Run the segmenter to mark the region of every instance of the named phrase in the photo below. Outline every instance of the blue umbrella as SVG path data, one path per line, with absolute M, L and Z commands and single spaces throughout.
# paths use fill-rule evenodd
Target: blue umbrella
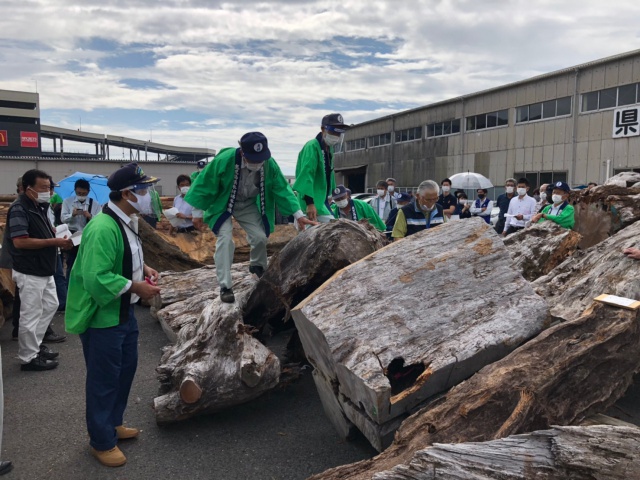
M 54 189 L 63 199 L 75 194 L 74 187 L 76 181 L 80 179 L 84 179 L 88 181 L 90 185 L 89 197 L 92 198 L 101 205 L 106 204 L 109 200 L 109 194 L 110 190 L 107 184 L 107 177 L 102 175 L 90 174 L 79 172 L 75 172 L 75 173 L 57 182 L 60 185 Z

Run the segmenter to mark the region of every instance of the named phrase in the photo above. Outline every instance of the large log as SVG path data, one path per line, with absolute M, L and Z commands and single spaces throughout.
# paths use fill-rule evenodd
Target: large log
M 226 304 L 217 299 L 209 302 L 203 311 L 193 335 L 166 352 L 157 370 L 161 385 L 161 395 L 155 398 L 153 404 L 157 422 L 161 424 L 180 420 L 200 414 L 215 412 L 233 405 L 244 403 L 258 397 L 278 384 L 280 373 L 280 362 L 274 354 L 251 335 L 250 329 L 243 325 L 239 304 Z
M 505 238 L 504 243 L 508 249 L 515 265 L 527 280 L 532 281 L 548 273 L 574 253 L 582 237 L 579 233 L 561 227 L 549 220 L 514 233 Z
M 436 229 L 425 231 L 389 245 L 339 272 L 292 311 L 308 359 L 338 391 L 338 399 L 348 420 L 355 424 L 379 451 L 388 444 L 401 420 L 417 405 L 463 381 L 484 366 L 501 358 L 545 327 L 548 307 L 516 269 L 500 237 L 481 219 L 473 219 L 463 222 L 451 222 Z M 344 430 L 344 425 L 337 425 L 338 430 Z M 497 280 L 499 288 L 491 286 Z
M 502 480 L 519 480 L 531 478 L 542 480 L 596 479 L 625 480 L 640 478 L 640 429 L 632 427 L 607 426 L 569 427 L 556 426 L 552 429 L 517 435 L 494 441 L 453 444 L 438 444 L 426 449 L 418 451 L 409 464 L 397 466 L 390 470 L 373 475 L 374 480 L 484 480 L 497 477 Z
M 147 223 L 141 219 L 138 223 L 139 227 L 139 233 L 143 247 L 145 263 L 159 271 L 164 271 L 168 270 L 177 271 L 184 271 L 204 266 L 203 264 L 189 257 L 177 247 L 167 242 Z
M 551 308 L 550 313 L 556 319 L 567 320 L 575 317 L 587 307 L 596 296 L 606 293 L 631 298 L 640 298 L 640 293 L 637 280 L 638 262 L 625 256 L 621 251 L 628 247 L 637 247 L 640 234 L 640 221 L 618 232 L 613 236 L 585 251 L 579 251 L 545 276 L 541 277 L 532 284 L 537 292 L 545 298 Z
M 282 251 L 271 258 L 268 269 L 258 283 L 248 299 L 244 314 L 245 323 L 261 328 L 269 321 L 288 319 L 290 307 L 302 301 L 336 272 L 383 247 L 386 242 L 383 236 L 367 222 L 356 222 L 342 219 L 309 229 L 291 241 Z
M 605 410 L 621 397 L 632 382 L 633 374 L 640 369 L 640 326 L 636 312 L 595 304 L 579 318 L 551 327 L 504 358 L 484 368 L 468 380 L 450 390 L 443 398 L 432 403 L 405 420 L 397 432 L 392 446 L 372 459 L 332 469 L 313 477 L 317 480 L 371 479 L 374 473 L 390 469 L 397 465 L 409 463 L 415 452 L 436 443 L 453 443 L 486 441 L 558 425 L 574 424 L 591 415 Z

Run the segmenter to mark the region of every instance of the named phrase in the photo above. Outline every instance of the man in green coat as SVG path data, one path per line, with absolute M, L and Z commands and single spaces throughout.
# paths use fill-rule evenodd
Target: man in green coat
M 371 225 L 381 231 L 386 231 L 386 225 L 372 207 L 366 202 L 356 199 L 352 199 L 350 195 L 350 191 L 342 185 L 338 185 L 333 191 L 332 198 L 335 203 L 331 205 L 331 210 L 335 218 L 344 218 L 356 221 L 367 219 Z
M 306 213 L 310 220 L 322 222 L 329 222 L 333 217 L 330 209 L 329 200 L 335 187 L 335 181 L 333 159 L 335 146 L 340 143 L 348 126 L 344 124 L 342 114 L 334 113 L 325 116 L 322 120 L 320 133 L 313 139 L 306 143 L 298 156 L 293 190 L 298 193 L 298 198 L 302 211 Z
M 531 223 L 538 223 L 546 221 L 551 221 L 564 228 L 571 229 L 575 226 L 575 222 L 574 207 L 567 202 L 571 188 L 564 182 L 558 182 L 553 186 L 552 197 L 552 204 L 546 206 L 542 211 L 531 218 Z
M 104 465 L 114 467 L 125 464 L 126 458 L 117 446 L 117 441 L 137 437 L 139 430 L 123 426 L 123 417 L 138 361 L 138 328 L 133 306 L 139 299 L 150 300 L 161 291 L 155 284 L 158 272 L 144 264 L 142 247 L 138 231 L 138 213 L 150 202 L 149 191 L 158 180 L 147 176 L 137 164 L 131 163 L 114 172 L 108 179 L 108 185 L 111 190 L 107 206 L 87 224 L 83 232 L 80 248 L 70 276 L 65 319 L 66 332 L 80 334 L 86 366 L 86 418 L 92 454 Z
M 267 238 L 274 228 L 276 204 L 283 217 L 293 215 L 298 228 L 316 224 L 307 219 L 299 208 L 296 197 L 279 167 L 271 155 L 266 137 L 261 132 L 249 132 L 240 139 L 240 148 L 226 148 L 221 150 L 196 178 L 185 197 L 185 201 L 194 208 L 192 215 L 195 228 L 202 229 L 203 218 L 217 237 L 214 259 L 220 291 L 220 297 L 223 302 L 231 303 L 236 300 L 232 290 L 231 268 L 235 248 L 232 229 L 232 216 L 240 224 L 247 234 L 247 240 L 250 245 L 250 272 L 261 277 L 267 266 Z

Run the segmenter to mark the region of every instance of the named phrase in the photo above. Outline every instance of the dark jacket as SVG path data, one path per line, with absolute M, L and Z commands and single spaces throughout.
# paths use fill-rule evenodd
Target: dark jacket
M 6 263 L 5 251 L 10 255 L 11 269 L 24 274 L 44 277 L 54 275 L 57 264 L 57 247 L 53 246 L 37 249 L 20 249 L 15 247 L 11 238 L 12 226 L 12 217 L 21 217 L 27 219 L 26 233 L 29 238 L 44 239 L 55 238 L 55 232 L 47 217 L 46 209 L 48 204 L 43 207 L 38 205 L 24 194 L 20 194 L 18 198 L 10 207 L 8 212 L 3 241 L 3 267 Z
M 406 236 L 414 234 L 429 228 L 433 228 L 444 223 L 444 219 L 443 208 L 440 204 L 436 203 L 437 213 L 433 219 L 427 219 L 422 211 L 416 210 L 416 206 L 415 201 L 401 208 L 406 219 L 407 223 L 407 231 Z

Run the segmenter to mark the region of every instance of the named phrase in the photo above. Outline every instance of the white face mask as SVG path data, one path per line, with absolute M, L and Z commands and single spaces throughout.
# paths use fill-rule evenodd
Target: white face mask
M 393 193 L 395 189 L 396 188 L 392 185 L 389 185 L 388 187 L 388 191 L 391 193 Z
M 442 186 L 442 189 L 443 193 L 449 193 L 450 189 L 450 187 L 448 186 Z
M 434 207 L 435 209 L 435 205 L 434 203 L 431 207 L 425 206 L 427 205 L 420 204 L 420 207 L 423 211 L 428 212 L 433 211 Z
M 562 196 L 562 195 L 553 194 L 552 196 L 552 200 L 554 204 L 556 204 L 561 203 L 563 199 Z
M 28 187 L 31 188 L 37 195 L 37 202 L 40 203 L 47 203 L 50 201 L 51 195 L 49 191 L 45 192 L 38 192 L 33 189 L 34 188 Z
M 543 201 L 545 201 L 547 196 L 546 192 L 541 192 L 540 195 L 540 199 Z
M 337 201 L 335 202 L 338 207 L 341 208 L 345 208 L 348 204 L 349 203 L 348 199 L 342 199 L 344 200 Z
M 338 144 L 341 140 L 341 136 L 339 134 L 338 136 L 325 133 L 324 136 L 324 140 L 326 144 L 330 146 L 334 146 Z
M 148 192 L 144 195 L 139 195 L 132 191 L 136 198 L 137 198 L 137 202 L 133 202 L 129 200 L 127 200 L 138 212 L 143 213 L 151 213 L 151 197 Z
M 85 199 L 88 197 L 84 196 L 76 195 L 76 197 L 79 202 L 83 202 L 87 200 Z
M 264 162 L 255 163 L 247 162 L 245 158 L 245 166 L 249 171 L 254 172 L 260 170 L 261 167 L 262 169 L 263 163 Z
M 518 196 L 522 196 L 526 195 L 526 188 L 518 188 L 517 191 Z
M 386 190 L 381 189 L 377 189 L 377 195 L 381 197 L 385 195 L 386 194 Z
M 510 186 L 507 186 L 506 189 L 506 193 L 508 194 L 512 194 L 514 191 L 514 187 Z
M 190 188 L 189 186 L 185 186 L 180 188 L 180 191 L 182 195 L 186 195 Z

